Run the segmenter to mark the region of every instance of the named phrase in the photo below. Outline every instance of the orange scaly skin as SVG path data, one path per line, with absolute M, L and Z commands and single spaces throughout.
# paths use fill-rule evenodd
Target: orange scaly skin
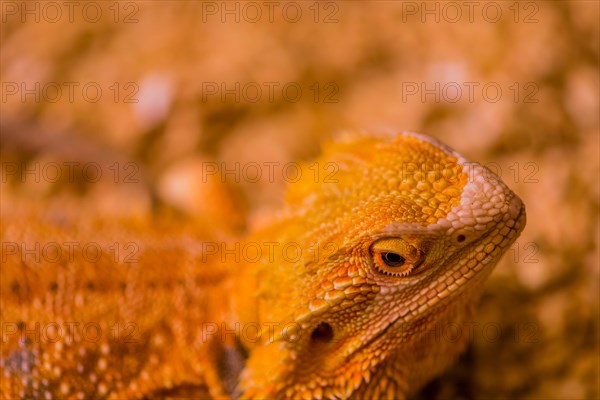
M 495 176 L 477 163 L 469 163 L 450 148 L 425 135 L 408 134 L 355 135 L 328 146 L 318 162 L 334 162 L 339 168 L 331 182 L 308 177 L 289 188 L 286 206 L 270 225 L 245 239 L 260 256 L 252 262 L 233 264 L 219 253 L 200 263 L 198 237 L 175 235 L 168 240 L 129 233 L 140 241 L 140 262 L 133 266 L 107 259 L 94 266 L 77 260 L 58 266 L 28 265 L 12 260 L 2 266 L 2 393 L 5 397 L 42 396 L 73 398 L 93 396 L 111 398 L 183 395 L 202 397 L 283 398 L 403 398 L 418 390 L 421 386 L 449 365 L 463 349 L 469 336 L 450 341 L 435 333 L 450 325 L 470 323 L 485 279 L 525 226 L 524 204 Z M 20 321 L 29 329 L 36 321 L 135 323 L 137 342 L 128 344 L 105 337 L 96 344 L 77 338 L 71 341 L 18 340 L 19 334 L 5 335 L 9 322 Z M 64 230 L 19 233 L 14 225 L 3 226 L 3 240 L 17 242 L 64 234 Z

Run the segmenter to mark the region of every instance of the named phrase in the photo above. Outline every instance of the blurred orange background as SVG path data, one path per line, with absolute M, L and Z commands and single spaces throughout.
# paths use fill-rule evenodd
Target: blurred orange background
M 599 3 L 594 1 L 500 2 L 333 1 L 247 2 L 144 1 L 140 2 L 2 2 L 0 76 L 2 83 L 0 121 L 2 169 L 1 216 L 53 203 L 83 216 L 95 214 L 107 218 L 146 218 L 160 212 L 238 234 L 267 219 L 283 200 L 286 180 L 277 172 L 271 181 L 265 172 L 257 182 L 206 175 L 206 166 L 240 172 L 248 163 L 286 163 L 313 159 L 329 137 L 346 130 L 426 132 L 497 172 L 527 205 L 528 225 L 515 247 L 492 274 L 481 310 L 481 321 L 497 321 L 510 329 L 535 324 L 534 341 L 504 337 L 494 342 L 474 338 L 472 349 L 455 368 L 426 388 L 422 398 L 512 398 L 519 397 L 594 398 L 598 396 L 599 169 Z

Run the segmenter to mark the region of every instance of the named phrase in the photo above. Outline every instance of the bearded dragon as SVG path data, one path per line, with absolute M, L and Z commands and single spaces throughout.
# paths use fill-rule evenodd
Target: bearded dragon
M 284 207 L 268 223 L 240 241 L 210 241 L 210 233 L 184 230 L 175 225 L 64 222 L 52 216 L 25 221 L 2 221 L 1 392 L 3 398 L 156 398 L 184 396 L 198 398 L 406 398 L 450 365 L 469 342 L 467 334 L 453 341 L 440 334 L 448 327 L 472 324 L 476 305 L 490 272 L 525 227 L 525 205 L 496 175 L 429 136 L 411 133 L 391 134 L 353 134 L 326 145 L 318 163 L 336 165 L 336 174 L 326 181 L 307 174 L 288 189 Z M 114 256 L 116 241 L 137 245 L 135 262 Z M 36 242 L 42 253 L 46 242 L 58 243 L 63 255 L 35 257 Z M 91 241 L 105 251 L 93 261 L 82 249 Z

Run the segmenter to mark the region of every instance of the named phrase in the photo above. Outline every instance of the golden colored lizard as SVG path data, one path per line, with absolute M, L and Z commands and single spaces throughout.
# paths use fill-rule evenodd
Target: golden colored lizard
M 451 364 L 467 343 L 468 335 L 452 341 L 440 334 L 446 327 L 470 325 L 486 277 L 526 224 L 522 201 L 494 174 L 432 138 L 417 133 L 394 134 L 354 134 L 326 146 L 318 162 L 336 164 L 338 172 L 326 182 L 307 175 L 288 189 L 285 207 L 268 224 L 240 242 L 207 241 L 207 233 L 191 232 L 168 223 L 164 226 L 125 224 L 115 227 L 103 223 L 73 224 L 48 216 L 24 223 L 7 221 L 2 223 L 1 370 L 3 398 L 154 398 L 185 396 L 197 398 L 405 398 Z M 124 243 L 134 243 L 136 263 L 115 252 Z M 85 253 L 97 245 L 102 251 L 100 256 Z M 56 242 L 62 251 L 46 244 Z

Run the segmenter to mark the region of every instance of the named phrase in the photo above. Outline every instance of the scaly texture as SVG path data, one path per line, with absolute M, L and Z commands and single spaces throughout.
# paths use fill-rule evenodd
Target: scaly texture
M 8 397 L 35 396 L 83 398 L 92 395 L 108 398 L 175 395 L 206 397 L 282 398 L 287 397 L 318 398 L 405 398 L 450 364 L 466 345 L 468 335 L 450 339 L 442 334 L 450 326 L 466 327 L 473 322 L 473 311 L 487 275 L 525 226 L 524 204 L 495 175 L 433 139 L 422 135 L 408 134 L 352 135 L 326 147 L 318 163 L 335 165 L 339 170 L 327 180 L 306 175 L 289 189 L 285 208 L 268 226 L 251 235 L 242 245 L 225 247 L 232 251 L 210 252 L 195 239 L 176 237 L 166 240 L 168 229 L 154 239 L 135 232 L 129 234 L 142 243 L 139 262 L 134 265 L 105 259 L 93 265 L 77 259 L 58 265 L 31 265 L 13 257 L 2 268 L 2 394 Z M 55 341 L 22 334 L 37 322 L 47 327 L 53 321 L 97 321 L 110 331 L 110 323 L 135 327 L 136 342 L 132 343 L 104 336 L 95 344 L 77 337 Z M 3 227 L 3 240 L 15 242 L 38 240 L 63 233 L 36 226 L 24 235 L 11 224 Z M 82 238 L 76 231 L 69 240 Z

